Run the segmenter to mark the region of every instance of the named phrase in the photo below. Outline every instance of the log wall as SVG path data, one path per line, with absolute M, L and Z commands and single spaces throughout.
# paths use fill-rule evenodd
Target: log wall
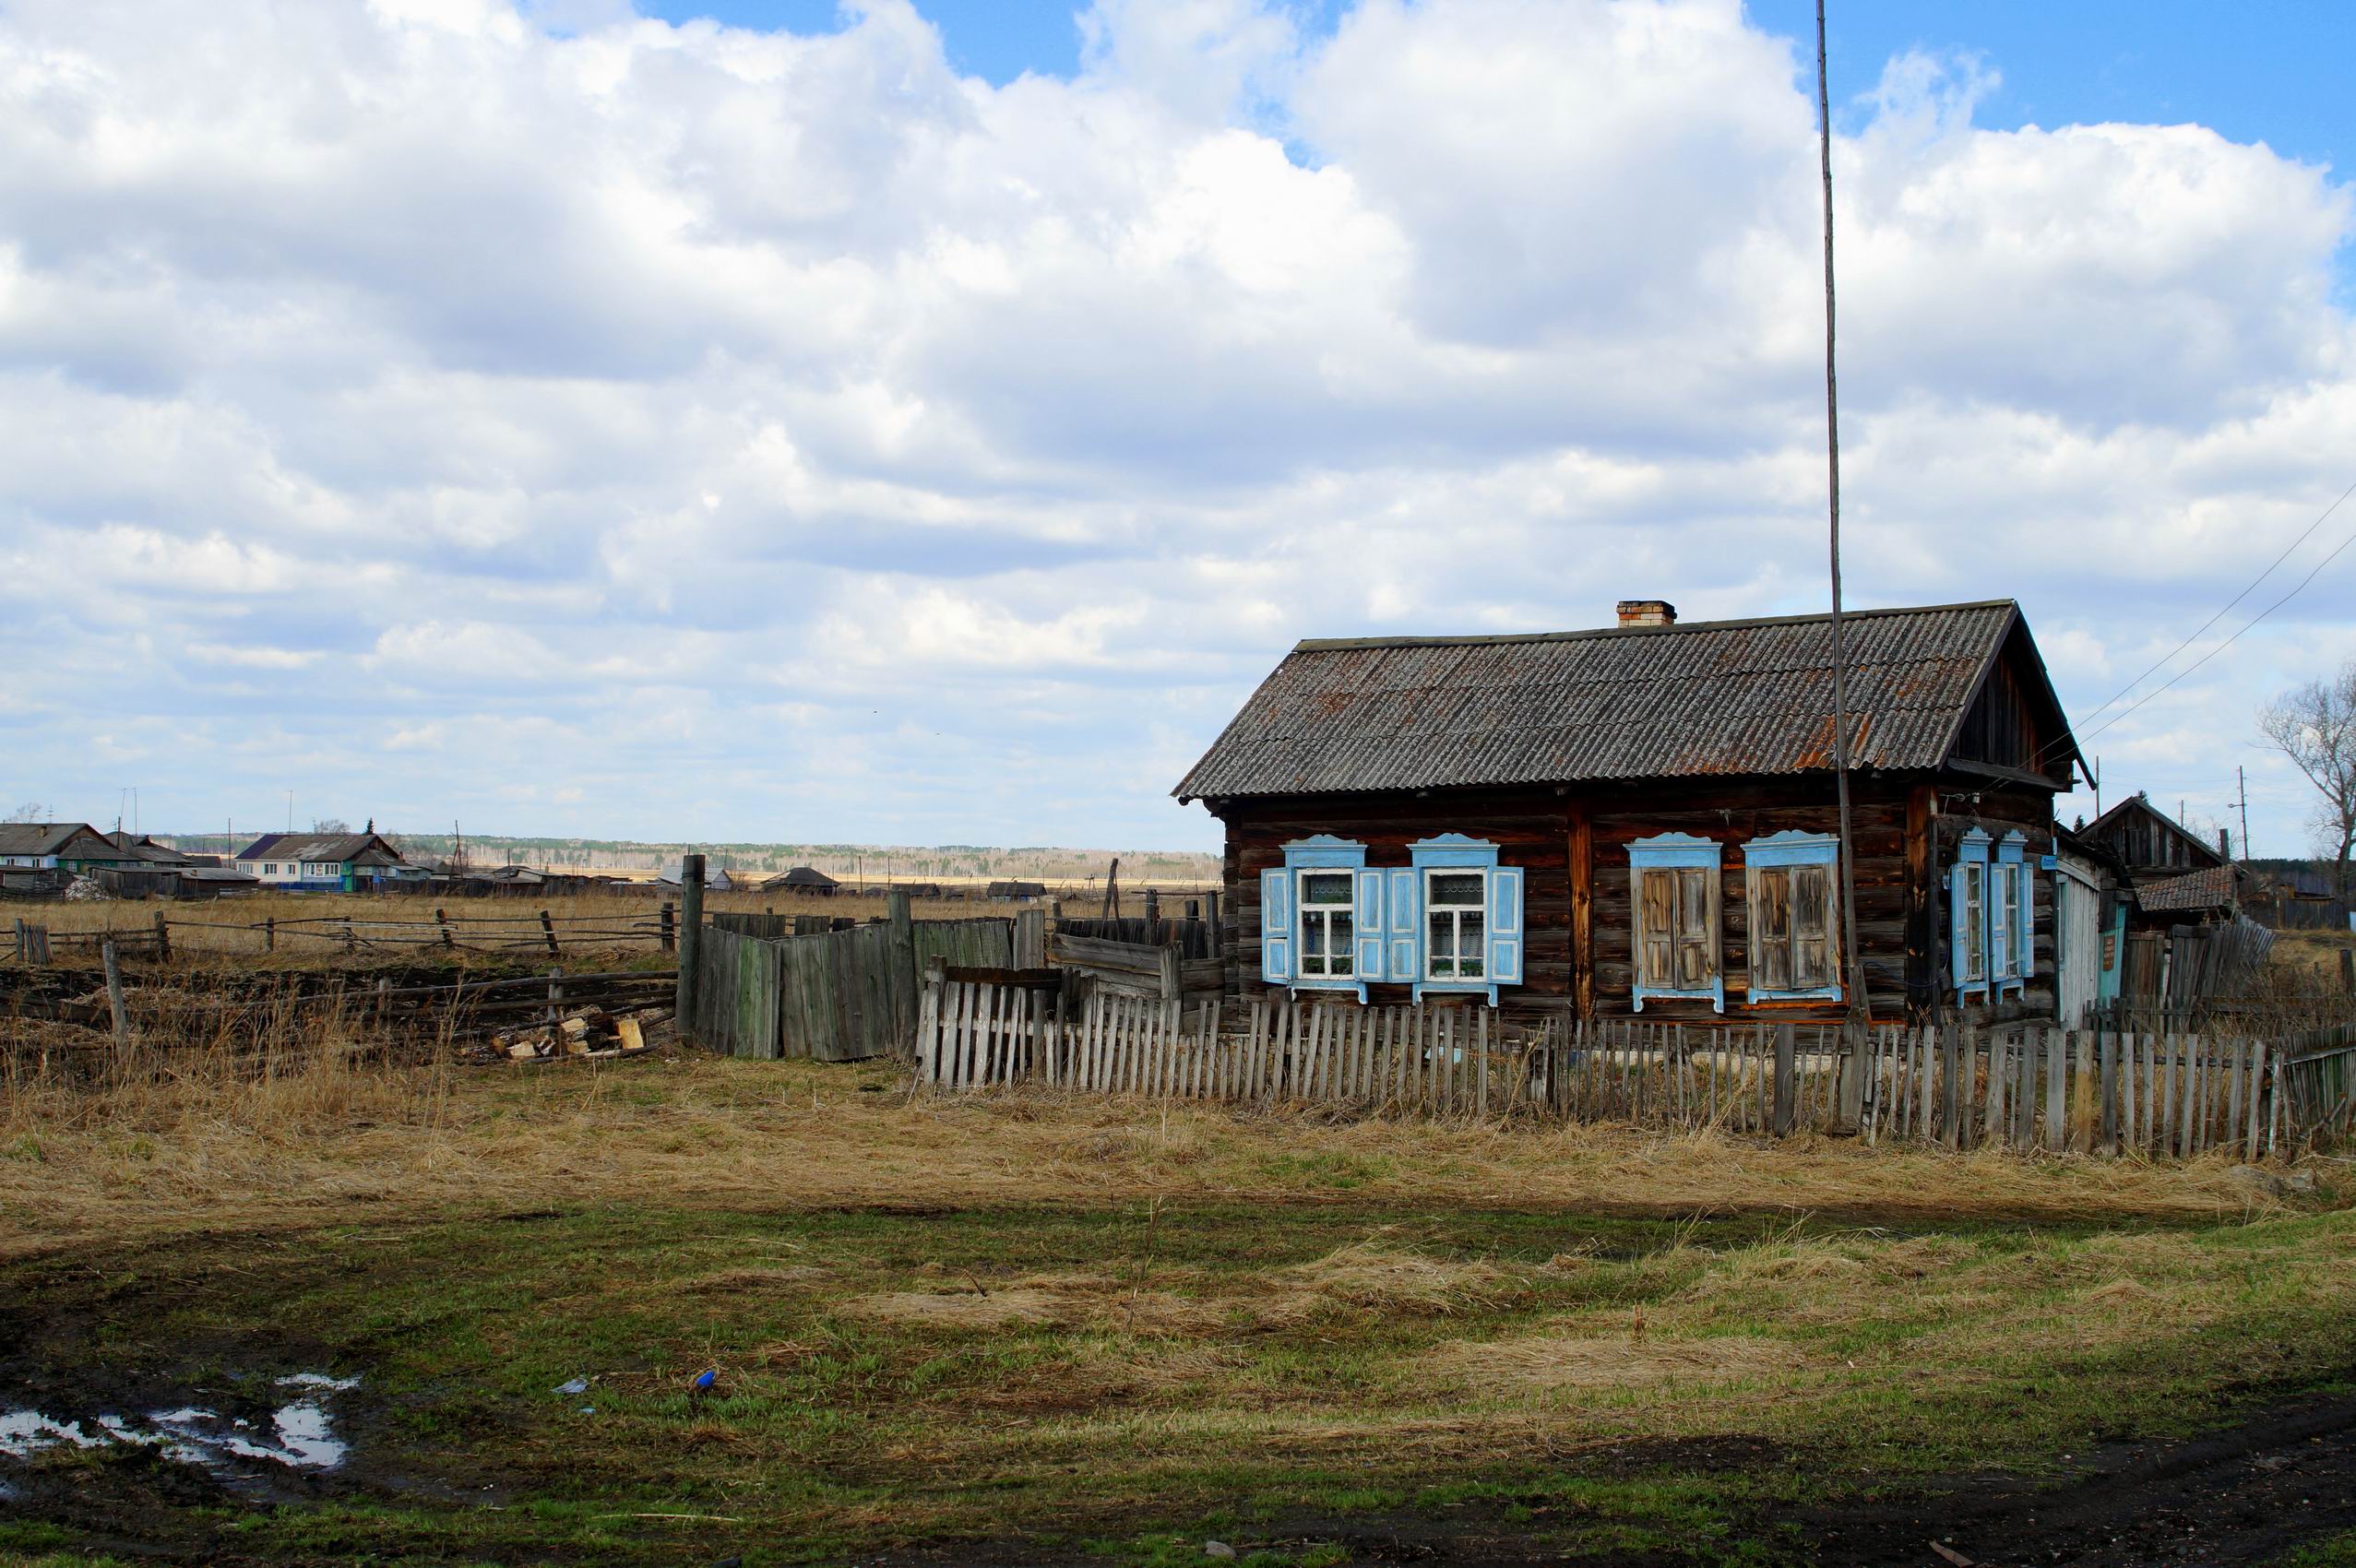
M 1750 1000 L 1744 842 L 1785 830 L 1832 833 L 1838 815 L 1826 779 L 1729 778 L 1555 789 L 1435 790 L 1427 794 L 1238 799 L 1216 803 L 1226 826 L 1224 927 L 1227 995 L 1241 999 L 1260 997 L 1260 873 L 1282 866 L 1284 844 L 1324 832 L 1367 845 L 1369 865 L 1406 865 L 1410 843 L 1452 830 L 1498 843 L 1503 863 L 1525 867 L 1526 984 L 1503 991 L 1500 1009 L 1517 1023 L 1548 1016 L 1626 1017 L 1635 1015 L 1630 841 L 1676 830 L 1721 843 L 1719 956 L 1728 999 L 1722 1016 L 1707 1003 L 1648 999 L 1640 1016 L 1665 1022 L 1833 1022 L 1844 1015 L 1840 1003 Z M 2052 876 L 2038 862 L 2053 846 L 2049 793 L 1976 779 L 1858 774 L 1852 779 L 1857 922 L 1872 1016 L 1878 1021 L 1925 1020 L 1984 1023 L 2051 1017 L 2053 1006 Z M 2017 827 L 2029 837 L 2036 903 L 2035 972 L 2026 992 L 1997 1006 L 1957 1007 L 1947 975 L 1945 873 L 1962 834 L 1976 824 L 1998 838 Z M 1391 1005 L 1409 1000 L 1407 984 L 1370 984 L 1370 1002 Z

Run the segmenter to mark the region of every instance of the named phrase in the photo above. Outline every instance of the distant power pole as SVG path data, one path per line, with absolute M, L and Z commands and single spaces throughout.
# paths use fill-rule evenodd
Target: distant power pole
M 2237 764 L 2237 780 L 2241 830 L 2242 858 L 2245 862 L 2252 858 L 2249 837 L 2245 769 Z

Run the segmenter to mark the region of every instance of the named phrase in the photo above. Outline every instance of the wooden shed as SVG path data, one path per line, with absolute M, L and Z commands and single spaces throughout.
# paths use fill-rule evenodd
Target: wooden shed
M 1837 854 L 1829 617 L 1817 615 L 1682 624 L 1662 600 L 1624 601 L 1618 625 L 1563 634 L 1303 641 L 1281 662 L 1173 792 L 1202 802 L 1223 822 L 1229 994 L 1272 987 L 1385 1003 L 1447 999 L 1494 1004 L 1526 1018 L 1551 1012 L 1708 1021 L 1838 1019 L 1847 1007 Z M 2002 601 L 1853 612 L 1846 618 L 1858 933 L 1873 1017 L 2053 1017 L 2053 797 L 2068 788 L 2079 754 L 2019 607 Z
M 2139 792 L 2115 805 L 2076 831 L 2081 838 L 2102 847 L 2125 867 L 2129 880 L 2139 887 L 2226 866 L 2230 863 L 2224 842 L 2212 845 L 2151 804 L 2147 794 Z

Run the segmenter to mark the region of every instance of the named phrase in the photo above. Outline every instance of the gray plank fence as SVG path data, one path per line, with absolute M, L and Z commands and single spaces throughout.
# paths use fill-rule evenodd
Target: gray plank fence
M 948 982 L 927 986 L 915 1032 L 918 1084 L 943 1092 L 1029 1083 L 1088 1092 L 1260 1103 L 1322 1102 L 1374 1112 L 1553 1119 L 1779 1134 L 1808 1130 L 1944 1146 L 2184 1157 L 2221 1148 L 2246 1158 L 2347 1137 L 2356 1031 L 2346 1027 L 2274 1039 L 2139 1035 L 2032 1028 L 1986 1031 L 1876 1027 L 1853 1042 L 1838 1027 L 1700 1028 L 1600 1020 L 1507 1029 L 1486 1009 L 1252 1003 L 1239 1028 L 1223 1028 L 1218 1005 L 1100 994 L 1068 1013 L 1031 988 Z
M 1005 968 L 1015 961 L 1016 920 L 907 921 L 905 944 L 898 938 L 899 924 L 889 921 L 805 935 L 745 933 L 778 929 L 753 916 L 714 920 L 696 944 L 692 1032 L 726 1054 L 765 1060 L 807 1058 L 839 1063 L 907 1051 L 916 1024 L 918 980 L 935 959 L 948 966 Z

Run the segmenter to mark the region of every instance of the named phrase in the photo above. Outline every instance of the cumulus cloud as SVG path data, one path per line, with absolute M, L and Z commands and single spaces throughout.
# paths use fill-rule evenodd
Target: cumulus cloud
M 18 0 L 1 14 L 0 450 L 0 656 L 40 675 L 41 701 L 0 704 L 0 737 L 32 793 L 108 799 L 127 766 L 196 824 L 259 806 L 288 778 L 378 820 L 733 837 L 1206 842 L 1208 822 L 1158 797 L 1296 636 L 1591 625 L 1624 593 L 1668 594 L 1690 614 L 1772 613 L 1822 603 L 1821 310 L 1811 86 L 1793 42 L 1760 31 L 1736 0 L 1362 0 L 1314 37 L 1276 0 L 1098 0 L 1075 77 L 962 78 L 908 0 L 863 0 L 817 36 L 644 20 L 617 0 L 376 0 L 288 8 L 257 0 Z M 1841 108 L 1838 143 L 1851 594 L 1866 602 L 2020 597 L 2068 699 L 2089 710 L 2190 628 L 2338 489 L 2356 404 L 2341 253 L 2356 213 L 2332 173 L 2190 124 L 1983 128 L 1973 116 L 2003 61 L 1906 54 Z M 2348 642 L 2345 573 L 2099 739 L 2113 779 L 2206 799 L 2250 739 L 2253 703 Z M 2287 850 L 2302 813 L 2287 786 L 2267 820 Z

